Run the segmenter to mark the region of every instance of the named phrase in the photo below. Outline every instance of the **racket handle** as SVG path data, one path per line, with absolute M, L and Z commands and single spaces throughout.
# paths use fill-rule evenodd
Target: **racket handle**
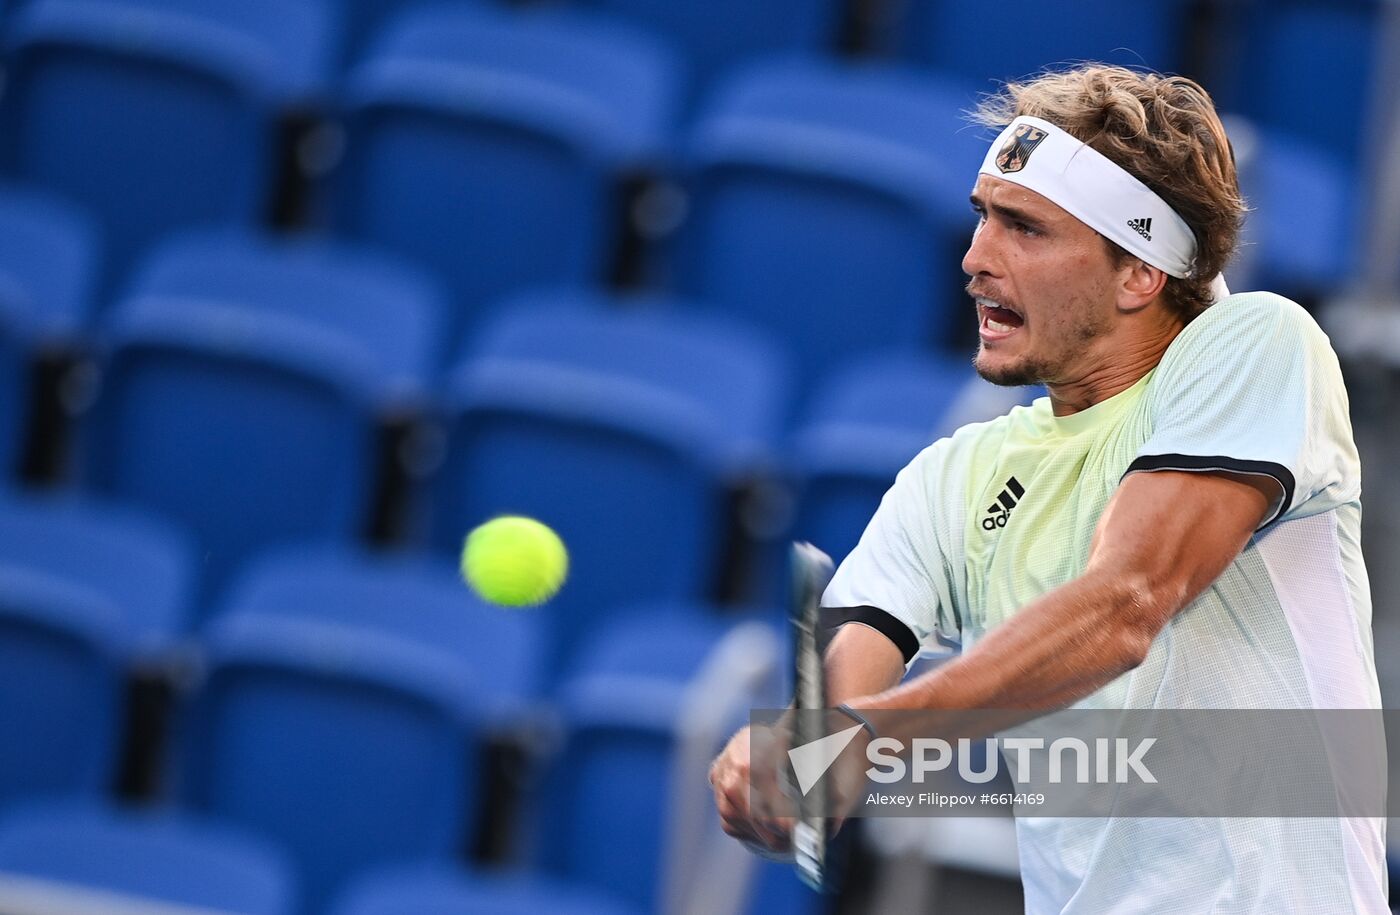
M 813 889 L 820 891 L 824 888 L 824 875 L 825 841 L 819 830 L 815 829 L 809 824 L 800 822 L 795 824 L 792 836 L 793 857 L 796 868 L 803 882 Z

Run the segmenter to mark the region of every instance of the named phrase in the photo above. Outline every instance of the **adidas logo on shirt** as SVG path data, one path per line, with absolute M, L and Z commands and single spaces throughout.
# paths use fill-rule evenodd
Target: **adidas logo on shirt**
M 997 498 L 997 502 L 987 509 L 987 517 L 983 517 L 982 524 L 984 530 L 991 531 L 1004 527 L 1008 521 L 1011 510 L 1015 508 L 1019 501 L 1025 494 L 1025 490 L 1016 478 L 1012 475 L 1008 480 Z
M 1146 218 L 1144 219 L 1132 219 L 1127 222 L 1127 225 L 1148 241 L 1152 240 L 1151 232 L 1152 218 Z

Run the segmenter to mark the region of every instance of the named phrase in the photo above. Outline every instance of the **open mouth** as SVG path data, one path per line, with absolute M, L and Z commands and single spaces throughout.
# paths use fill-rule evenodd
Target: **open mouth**
M 1025 324 L 1021 314 L 989 299 L 978 297 L 976 301 L 979 314 L 979 333 L 984 341 L 1000 340 L 1009 337 Z

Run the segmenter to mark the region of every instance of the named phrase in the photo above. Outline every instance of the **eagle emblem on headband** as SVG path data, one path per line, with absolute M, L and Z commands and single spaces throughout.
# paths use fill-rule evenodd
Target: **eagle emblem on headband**
M 1002 173 L 1013 173 L 1023 169 L 1032 153 L 1047 135 L 1046 131 L 1028 124 L 1021 124 L 1012 136 L 1008 139 L 999 152 L 994 161 Z

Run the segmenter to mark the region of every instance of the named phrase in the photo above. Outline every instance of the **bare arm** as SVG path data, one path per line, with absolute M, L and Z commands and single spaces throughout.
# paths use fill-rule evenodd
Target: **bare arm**
M 908 683 L 897 685 L 904 670 L 901 652 L 887 637 L 863 625 L 844 625 L 829 646 L 825 660 L 829 702 L 864 709 L 932 709 L 971 710 L 969 729 L 986 729 L 991 721 L 981 709 L 1014 710 L 994 723 L 994 730 L 1069 704 L 1090 694 L 1142 662 L 1159 631 L 1220 575 L 1246 545 L 1279 489 L 1271 478 L 1161 471 L 1133 474 L 1120 484 L 1097 525 L 1086 569 L 1080 576 L 1023 607 L 1012 621 L 993 630 L 964 655 Z M 711 777 L 725 832 L 778 848 L 786 847 L 788 823 L 753 820 L 748 808 L 749 736 L 746 728 L 738 733 L 712 768 Z
M 857 623 L 847 623 L 839 629 L 826 650 L 824 659 L 828 705 L 835 706 L 856 698 L 887 690 L 899 683 L 905 671 L 905 664 L 899 648 L 885 635 L 870 627 Z
M 1152 642 L 1165 625 L 1218 577 L 1246 545 L 1278 490 L 1277 482 L 1265 477 L 1161 471 L 1132 474 L 1119 485 L 1096 529 L 1086 569 L 1079 577 L 1024 606 L 1010 622 L 993 630 L 964 655 L 909 683 L 852 701 L 853 707 L 868 709 L 1024 709 L 1003 725 L 1069 704 L 1094 692 L 1144 660 Z

